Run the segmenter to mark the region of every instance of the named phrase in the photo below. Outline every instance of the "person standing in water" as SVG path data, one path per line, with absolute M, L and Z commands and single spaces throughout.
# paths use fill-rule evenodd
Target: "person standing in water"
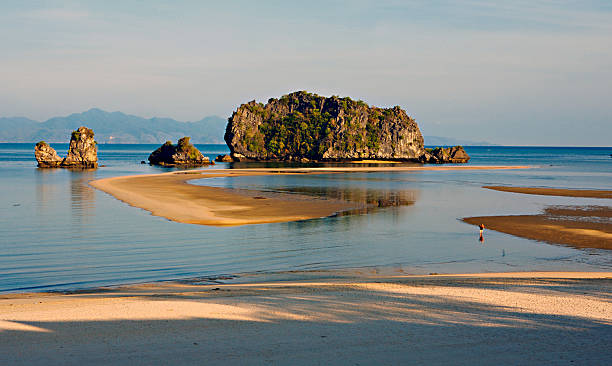
M 479 227 L 480 231 L 480 235 L 479 240 L 480 242 L 484 242 L 483 232 L 485 227 L 484 224 L 480 224 Z

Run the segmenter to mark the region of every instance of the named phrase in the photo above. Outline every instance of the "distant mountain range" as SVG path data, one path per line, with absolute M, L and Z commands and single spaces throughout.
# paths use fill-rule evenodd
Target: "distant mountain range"
M 424 141 L 426 146 L 453 146 L 457 145 L 468 146 L 493 146 L 497 145 L 484 141 L 475 141 L 459 139 L 445 137 L 433 136 L 424 136 Z
M 81 126 L 85 126 L 94 130 L 97 143 L 162 143 L 168 140 L 175 141 L 184 136 L 190 136 L 192 143 L 200 144 L 205 143 L 225 143 L 223 139 L 227 120 L 217 116 L 209 116 L 195 122 L 183 122 L 168 118 L 152 118 L 148 119 L 119 112 L 108 112 L 95 108 L 81 113 L 76 113 L 63 117 L 55 117 L 41 122 L 22 117 L 0 117 L 0 142 L 23 143 L 36 142 L 43 140 L 50 143 L 65 143 L 69 141 L 71 132 Z M 492 144 L 483 141 L 478 142 L 435 136 L 424 136 L 425 144 L 429 146 L 473 145 L 487 146 Z
M 175 141 L 182 136 L 190 136 L 193 143 L 224 143 L 223 138 L 227 120 L 217 116 L 209 116 L 195 122 L 183 122 L 168 118 L 152 118 L 148 119 L 119 112 L 108 112 L 95 108 L 85 112 L 72 114 L 64 117 L 55 117 L 43 122 L 36 121 L 22 117 L 0 118 L 0 142 L 36 142 L 40 141 L 65 143 L 69 141 L 71 132 L 82 125 L 94 130 L 97 143 L 162 143 L 168 140 Z

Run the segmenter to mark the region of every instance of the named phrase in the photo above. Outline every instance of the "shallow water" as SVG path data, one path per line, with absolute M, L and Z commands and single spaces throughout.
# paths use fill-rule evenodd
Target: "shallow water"
M 405 273 L 510 271 L 525 270 L 612 270 L 612 253 L 600 250 L 582 250 L 532 241 L 486 230 L 484 243 L 479 243 L 477 229 L 458 220 L 466 216 L 536 213 L 548 205 L 587 204 L 610 205 L 610 200 L 522 195 L 481 189 L 482 185 L 502 185 L 612 189 L 612 148 L 466 147 L 472 158 L 469 165 L 535 165 L 534 169 L 477 171 L 433 171 L 213 178 L 191 183 L 236 188 L 347 199 L 381 207 L 347 215 L 296 222 L 222 228 L 175 223 L 129 206 L 87 185 L 90 180 L 111 176 L 160 172 L 170 170 L 141 164 L 156 145 L 99 145 L 100 169 L 90 171 L 35 168 L 32 144 L 0 144 L 0 184 L 3 192 L 0 203 L 0 292 L 60 290 L 129 283 L 252 272 L 333 269 L 356 267 L 389 267 Z M 226 145 L 197 145 L 205 155 L 212 157 L 227 152 Z M 67 149 L 67 145 L 52 145 L 61 153 Z M 220 163 L 215 168 L 230 166 Z

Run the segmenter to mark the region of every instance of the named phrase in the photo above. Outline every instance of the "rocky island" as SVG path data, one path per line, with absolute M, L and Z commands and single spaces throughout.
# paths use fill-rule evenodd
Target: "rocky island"
M 94 131 L 86 127 L 80 127 L 72 132 L 70 142 L 69 149 L 66 157 L 62 159 L 52 147 L 44 141 L 38 142 L 35 147 L 35 157 L 40 168 L 98 168 L 97 149 L 97 144 L 94 138 Z
M 177 166 L 198 166 L 212 164 L 209 158 L 204 156 L 197 148 L 190 143 L 190 137 L 184 137 L 179 139 L 177 145 L 173 145 L 171 141 L 167 141 L 161 146 L 153 152 L 152 152 L 148 158 L 150 164 L 155 165 L 168 166 L 172 167 Z
M 346 161 L 366 159 L 370 160 L 413 161 L 425 163 L 465 163 L 470 159 L 462 147 L 444 148 L 429 151 L 424 148 L 423 138 L 415 120 L 407 115 L 400 107 L 386 108 L 371 107 L 364 102 L 336 96 L 325 97 L 303 91 L 286 94 L 279 99 L 271 98 L 266 105 L 254 101 L 241 105 L 229 119 L 224 138 L 231 152 L 231 157 L 235 161 Z

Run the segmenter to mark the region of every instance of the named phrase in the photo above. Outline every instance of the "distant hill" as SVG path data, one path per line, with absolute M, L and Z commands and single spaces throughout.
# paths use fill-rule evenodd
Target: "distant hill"
M 223 139 L 227 120 L 217 116 L 209 116 L 195 122 L 183 122 L 168 118 L 152 118 L 148 119 L 119 112 L 108 112 L 95 108 L 81 113 L 76 113 L 63 117 L 55 117 L 43 122 L 37 121 L 23 117 L 0 117 L 0 142 L 37 142 L 42 140 L 52 143 L 65 143 L 69 141 L 71 132 L 82 125 L 94 129 L 96 141 L 100 143 L 162 143 L 168 140 L 175 141 L 184 136 L 190 136 L 193 143 L 225 143 Z M 483 141 L 478 142 L 437 136 L 424 136 L 426 146 L 452 146 L 456 145 L 477 146 L 488 146 L 493 144 Z
M 108 112 L 95 108 L 85 112 L 72 114 L 64 117 L 55 117 L 43 122 L 36 121 L 22 117 L 0 118 L 0 142 L 35 142 L 39 141 L 68 143 L 71 131 L 81 126 L 85 126 L 94 130 L 97 143 L 162 143 L 168 140 L 175 141 L 182 136 L 190 136 L 193 143 L 224 143 L 223 138 L 227 121 L 223 118 L 216 116 L 205 117 L 199 121 L 193 122 L 183 122 L 168 118 L 154 118 L 148 119 L 119 112 Z
M 484 141 L 474 141 L 459 139 L 443 137 L 435 136 L 424 136 L 424 144 L 427 146 L 453 146 L 457 145 L 468 146 L 493 146 L 497 145 Z

